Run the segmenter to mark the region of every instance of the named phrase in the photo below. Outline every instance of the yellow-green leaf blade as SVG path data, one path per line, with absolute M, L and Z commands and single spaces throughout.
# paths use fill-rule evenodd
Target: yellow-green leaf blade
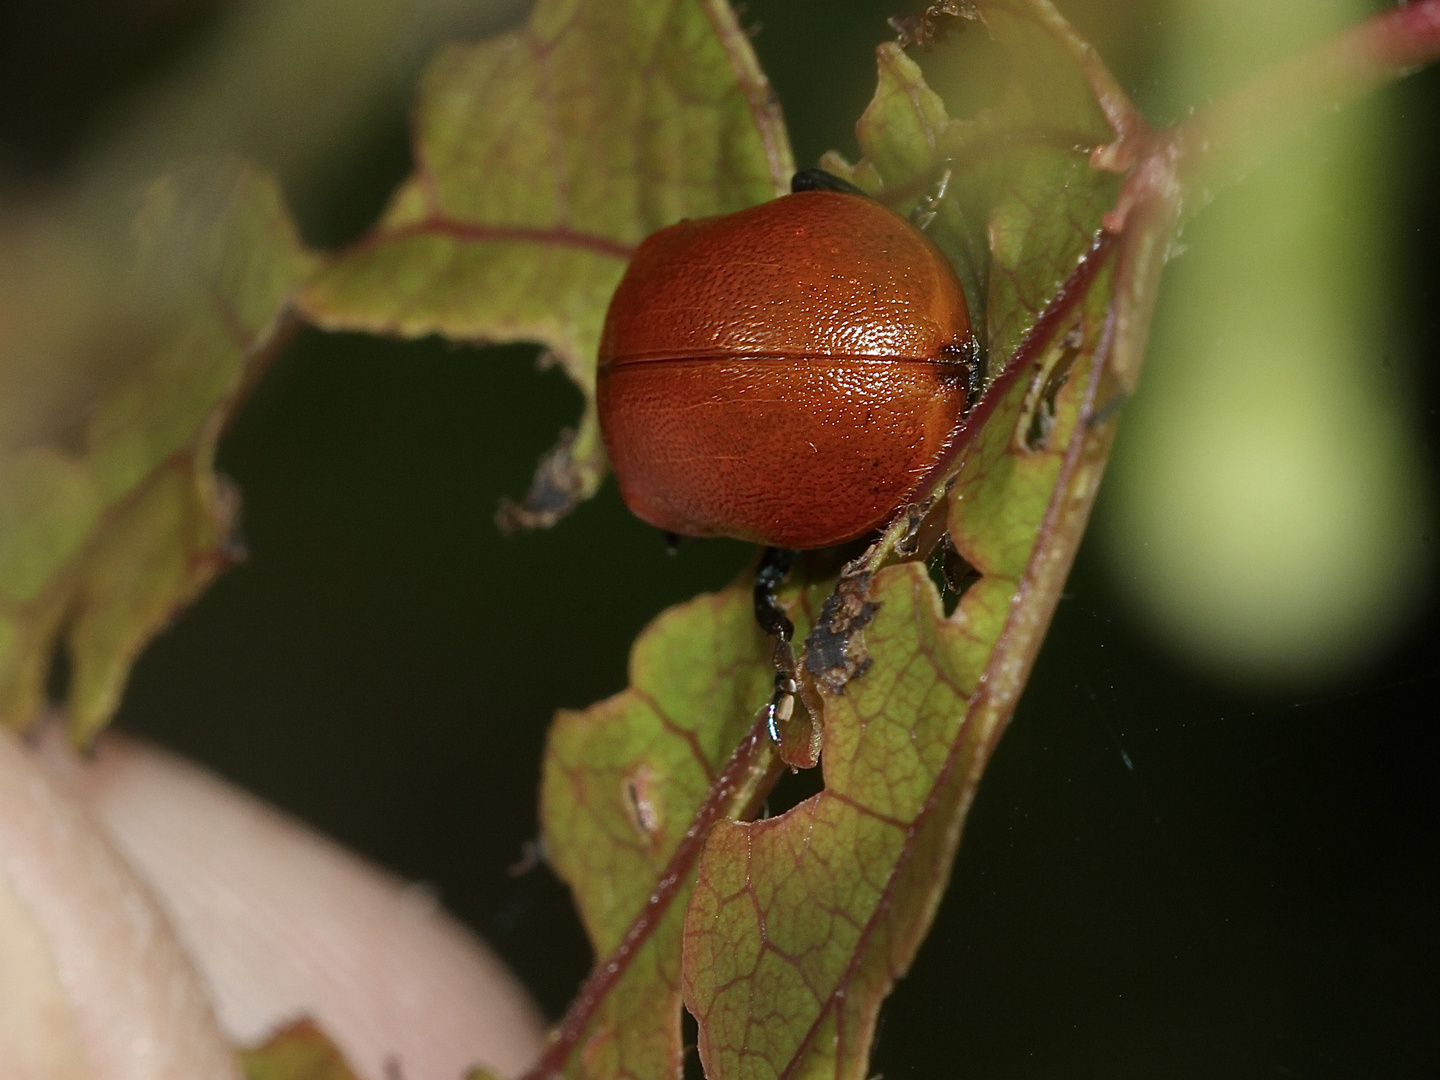
M 881 90 L 858 128 L 866 158 L 849 172 L 900 208 L 914 207 L 948 169 L 945 198 L 930 203 L 937 240 L 952 254 L 974 244 L 974 221 L 983 221 L 984 256 L 971 264 L 987 287 L 992 383 L 971 419 L 972 434 L 950 492 L 949 525 L 954 544 L 979 575 L 947 618 L 929 576 L 914 563 L 880 571 L 864 595 L 877 612 L 862 634 L 871 665 L 839 695 L 826 694 L 822 762 L 826 790 L 775 820 L 717 825 L 707 842 L 686 922 L 682 965 L 686 1004 L 699 1022 L 701 1056 L 710 1080 L 791 1077 L 864 1078 L 879 1004 L 911 962 L 938 905 L 980 774 L 1015 705 L 1082 531 L 1114 425 L 1093 418 L 1109 338 L 1112 242 L 1096 237 L 1115 190 L 1115 178 L 1089 169 L 1087 149 L 1053 138 L 1054 125 L 1104 125 L 1095 103 L 1056 103 L 1028 96 L 1058 84 L 1089 91 L 1068 47 L 1044 51 L 1045 64 L 1071 63 L 1068 75 L 1038 78 L 1022 58 L 1005 105 L 978 121 L 950 122 L 913 63 L 896 49 L 881 48 Z M 1048 4 L 981 4 L 981 14 L 1007 48 L 1051 32 Z M 961 147 L 975 150 L 976 162 L 945 161 Z
M 726 589 L 663 612 L 638 638 L 632 651 L 629 689 L 582 712 L 562 712 L 554 722 L 546 754 L 541 807 L 546 850 L 558 874 L 570 884 L 597 957 L 596 977 L 606 984 L 598 1001 L 587 1002 L 588 985 L 534 1076 L 616 1077 L 674 1076 L 681 1069 L 680 937 L 704 828 L 693 832 L 702 805 L 713 806 L 720 819 L 753 812 L 779 767 L 776 750 L 762 734 L 756 759 L 742 773 L 734 772 L 738 746 L 750 746 L 758 711 L 770 696 L 774 678 L 770 644 L 756 624 L 749 574 Z M 803 634 L 832 584 L 833 565 L 821 559 L 801 560 L 780 598 Z M 786 730 L 795 736 L 794 757 L 801 760 L 810 718 L 801 709 Z M 638 947 L 627 953 L 616 948 L 624 940 L 628 949 L 642 913 L 653 921 Z M 648 906 L 661 893 L 669 898 L 662 910 Z M 605 974 L 612 964 L 618 965 L 614 979 Z
M 611 953 L 636 918 L 719 771 L 767 695 L 769 677 L 765 647 L 753 617 L 747 589 L 735 587 L 664 612 L 634 643 L 629 689 L 582 712 L 562 712 L 553 724 L 545 759 L 541 812 L 546 851 L 557 873 L 569 883 L 600 963 Z M 566 1062 L 566 1076 L 594 1077 L 674 1075 L 680 1060 L 679 938 L 689 887 L 687 883 L 606 999 L 588 1029 L 584 1051 Z
M 912 960 L 943 892 L 965 815 L 988 757 L 1015 704 L 1077 542 L 1109 437 L 1109 426 L 1090 427 L 1080 419 L 1093 403 L 1109 276 L 1099 278 L 1083 310 L 1084 352 L 1059 396 L 1050 445 L 1032 452 L 1014 437 L 1023 420 L 1027 385 L 1014 382 L 980 436 L 985 441 L 956 482 L 957 502 L 1012 497 L 1023 508 L 1000 524 L 963 534 L 962 550 L 983 573 L 947 619 L 930 578 L 917 563 L 890 568 L 878 574 L 866 596 L 879 610 L 864 635 L 872 666 L 841 695 L 826 697 L 823 753 L 825 791 L 776 819 L 717 825 L 706 845 L 686 921 L 683 965 L 686 1003 L 699 1022 L 701 1056 L 711 1080 L 788 1076 L 864 1077 L 880 1002 Z M 1012 572 L 1017 530 L 1030 538 L 1020 570 Z
M 92 339 L 60 349 L 53 373 L 63 400 L 47 402 L 46 424 L 0 442 L 0 722 L 23 727 L 38 713 L 57 633 L 65 633 L 72 673 L 65 704 L 74 737 L 85 740 L 107 721 L 117 705 L 131 664 L 147 640 L 232 559 L 236 495 L 211 470 L 215 444 L 222 426 L 276 343 L 285 309 L 312 262 L 301 249 L 272 181 L 239 166 L 215 164 L 194 167 L 165 176 L 151 186 L 136 224 L 134 256 L 92 293 L 106 314 L 97 318 Z
M 443 50 L 426 75 L 416 110 L 415 168 L 375 231 L 316 277 L 303 299 L 307 315 L 322 326 L 413 336 L 435 333 L 461 341 L 533 341 L 547 346 L 588 398 L 580 433 L 564 448 L 570 474 L 551 463 L 518 523 L 546 524 L 595 490 L 605 470 L 593 409 L 595 358 L 605 309 L 634 247 L 647 235 L 682 218 L 731 212 L 783 193 L 794 167 L 779 108 L 725 0 L 540 0 L 527 22 L 507 35 Z

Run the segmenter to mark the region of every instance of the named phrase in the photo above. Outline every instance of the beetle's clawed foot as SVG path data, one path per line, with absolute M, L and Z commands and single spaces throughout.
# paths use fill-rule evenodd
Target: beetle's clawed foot
M 929 191 L 921 197 L 911 214 L 911 222 L 922 231 L 926 231 L 937 215 L 941 204 L 947 196 L 953 174 L 953 164 L 947 159 L 944 163 L 936 180 Z
M 765 708 L 767 728 L 771 738 L 777 745 L 782 741 L 780 726 L 792 717 L 799 688 L 796 678 L 797 667 L 793 648 L 787 639 L 776 642 L 774 661 L 776 670 L 772 695 Z

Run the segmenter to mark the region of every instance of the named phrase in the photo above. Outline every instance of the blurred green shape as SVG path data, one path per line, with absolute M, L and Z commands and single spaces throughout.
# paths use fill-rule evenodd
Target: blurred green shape
M 1117 451 L 1104 533 L 1113 570 L 1132 598 L 1178 648 L 1206 666 L 1235 678 L 1300 682 L 1333 678 L 1373 656 L 1418 604 L 1427 586 L 1421 536 L 1433 517 L 1428 486 L 1403 394 L 1403 337 L 1394 330 L 1394 190 L 1386 175 L 1395 159 L 1382 100 L 1365 103 L 1322 125 L 1222 198 L 1186 233 L 1187 253 L 1171 267 L 1156 317 L 1149 367 Z M 1181 2 L 1172 21 L 1171 77 L 1176 103 L 1201 101 L 1260 67 L 1371 11 L 1359 0 L 1322 7 L 1299 0 L 1247 3 Z
M 0 722 L 23 728 L 40 713 L 58 638 L 62 637 L 70 668 L 64 703 L 74 739 L 86 742 L 113 714 L 134 659 L 152 635 L 234 558 L 238 495 L 211 470 L 216 442 L 228 417 L 274 347 L 291 292 L 309 267 L 272 182 L 246 168 L 227 163 L 196 166 L 169 174 L 151 185 L 135 225 L 133 250 L 111 263 L 78 245 L 71 250 L 45 231 L 31 258 L 34 290 L 9 293 L 0 377 L 12 406 L 0 431 Z
M 261 1046 L 242 1050 L 239 1055 L 244 1080 L 357 1080 L 356 1075 L 335 1045 L 312 1020 L 302 1019 L 275 1033 Z

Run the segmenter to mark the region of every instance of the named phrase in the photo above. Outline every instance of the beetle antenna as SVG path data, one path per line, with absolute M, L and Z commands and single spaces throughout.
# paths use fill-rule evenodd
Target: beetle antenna
M 791 193 L 807 191 L 829 191 L 862 196 L 868 198 L 868 194 L 855 185 L 825 170 L 813 167 L 800 170 L 793 175 L 791 183 Z

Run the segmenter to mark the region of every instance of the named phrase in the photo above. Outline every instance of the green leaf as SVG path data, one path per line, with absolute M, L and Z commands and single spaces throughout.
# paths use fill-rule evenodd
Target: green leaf
M 357 1075 L 346 1062 L 338 1049 L 312 1020 L 302 1019 L 276 1033 L 260 1047 L 239 1051 L 240 1063 L 245 1080 L 358 1080 Z
M 118 268 L 106 268 L 89 285 L 49 281 L 42 289 L 76 289 L 99 314 L 78 337 L 52 317 L 35 334 L 52 353 L 39 379 L 19 355 L 7 360 L 0 373 L 31 405 L 28 424 L 7 426 L 0 436 L 0 722 L 22 728 L 38 715 L 58 635 L 69 653 L 70 676 L 65 706 L 74 739 L 87 741 L 116 710 L 131 664 L 147 640 L 238 554 L 233 532 L 239 497 L 212 469 L 216 441 L 227 418 L 276 345 L 290 295 L 311 264 L 298 243 L 273 182 L 237 165 L 196 166 L 161 178 L 149 189 L 134 230 L 135 247 Z
M 944 197 L 927 205 L 949 251 L 973 242 L 973 221 L 982 220 L 989 251 L 973 265 L 987 283 L 991 386 L 969 421 L 974 433 L 949 493 L 949 533 L 957 549 L 979 574 L 948 619 L 928 575 L 915 563 L 886 568 L 862 583 L 877 613 L 862 633 L 871 666 L 837 695 L 822 686 L 824 791 L 774 820 L 718 823 L 707 840 L 686 920 L 682 964 L 685 1003 L 698 1020 L 700 1057 L 711 1080 L 784 1076 L 864 1077 L 880 1002 L 911 961 L 933 918 L 980 775 L 1015 706 L 1083 531 L 1115 425 L 1095 412 L 1109 340 L 1113 246 L 1100 232 L 1102 214 L 1114 203 L 1116 178 L 1090 169 L 1088 152 L 1108 134 L 1073 39 L 1046 4 L 980 4 L 986 25 L 1012 58 L 1015 77 L 1002 106 L 974 122 L 951 123 L 914 64 L 893 46 L 880 49 L 880 90 L 858 129 L 866 160 L 847 170 L 892 203 L 917 205 L 945 169 L 952 172 Z
M 1084 48 L 1067 28 L 1041 17 L 1049 5 L 997 2 L 980 5 L 985 28 L 1005 49 L 1014 73 L 1003 104 L 971 120 L 950 119 L 943 100 L 927 85 L 919 65 L 895 44 L 881 45 L 878 52 L 879 82 L 874 99 L 856 126 L 865 159 L 853 165 L 832 152 L 823 159 L 825 167 L 857 183 L 901 214 L 911 214 L 944 184 L 945 197 L 929 207 L 934 216 L 926 231 L 957 265 L 976 319 L 984 323 L 992 373 L 1017 349 L 1034 320 L 1090 245 L 1104 212 L 1115 204 L 1120 178 L 1090 168 L 1089 153 L 1114 137 L 1073 53 Z
M 634 643 L 630 664 L 630 689 L 581 712 L 560 712 L 552 728 L 545 758 L 541 813 L 546 851 L 558 875 L 570 884 L 601 965 L 611 960 L 667 868 L 735 746 L 750 728 L 757 710 L 768 698 L 773 677 L 769 644 L 756 625 L 748 576 L 723 592 L 703 596 L 661 614 Z M 570 1042 L 578 1048 L 546 1067 L 546 1074 L 592 1077 L 677 1075 L 681 1060 L 679 939 L 692 876 L 688 872 L 636 952 L 623 958 L 624 969 Z M 829 586 L 828 578 L 798 598 L 795 586 L 785 591 L 792 615 L 803 629 Z M 720 814 L 731 816 L 753 811 L 753 788 L 744 787 L 728 795 Z M 809 723 L 800 715 L 793 727 Z
M 413 337 L 432 333 L 467 342 L 532 341 L 546 346 L 586 396 L 580 428 L 542 462 L 526 504 L 504 515 L 511 525 L 548 525 L 595 491 L 606 470 L 593 401 L 596 351 L 606 306 L 633 249 L 645 236 L 679 219 L 735 211 L 784 192 L 794 167 L 778 106 L 725 0 L 540 0 L 527 22 L 514 31 L 479 43 L 444 48 L 424 78 L 415 114 L 415 174 L 398 190 L 378 227 L 316 278 L 303 297 L 306 314 L 320 325 Z
M 1033 452 L 1023 447 L 1027 383 L 1015 380 L 987 424 L 956 485 L 951 519 L 961 552 L 982 573 L 947 619 L 925 568 L 913 562 L 880 571 L 865 597 L 878 611 L 864 632 L 871 666 L 840 695 L 825 694 L 822 758 L 825 791 L 776 819 L 716 825 L 706 845 L 686 921 L 683 964 L 686 1005 L 699 1020 L 701 1057 L 710 1080 L 772 1076 L 864 1077 L 880 1002 L 912 960 L 944 891 L 964 817 L 991 751 L 1012 712 L 1073 554 L 1108 442 L 1110 425 L 1091 430 L 1080 418 L 1093 403 L 1098 367 L 1093 352 L 1104 324 L 1106 281 L 1100 280 L 1081 315 L 1085 336 L 1071 376 L 1059 393 L 1049 448 Z M 1005 513 L 972 520 L 968 507 L 1006 503 Z

